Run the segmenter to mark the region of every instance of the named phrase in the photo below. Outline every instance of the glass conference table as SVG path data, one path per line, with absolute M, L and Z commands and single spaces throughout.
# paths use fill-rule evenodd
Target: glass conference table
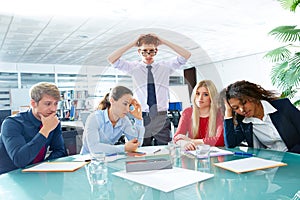
M 286 166 L 261 170 L 239 174 L 217 167 L 211 164 L 210 173 L 215 174 L 212 178 L 180 188 L 176 190 L 166 193 L 119 177 L 112 174 L 117 171 L 125 169 L 126 158 L 107 163 L 108 169 L 108 182 L 98 190 L 96 195 L 91 190 L 87 175 L 87 165 L 73 172 L 23 172 L 19 169 L 0 175 L 0 199 L 10 200 L 45 199 L 57 200 L 60 199 L 80 200 L 97 199 L 113 199 L 122 200 L 149 199 L 153 200 L 166 199 L 176 200 L 193 199 L 204 199 L 215 200 L 228 199 L 232 200 L 237 199 L 291 199 L 300 189 L 300 154 L 287 153 L 268 150 L 252 149 L 246 151 L 254 154 L 258 157 L 284 162 L 289 165 Z M 179 167 L 195 170 L 195 162 L 198 162 L 193 158 L 183 154 L 176 164 Z M 226 156 L 212 157 L 210 163 L 222 162 L 241 158 L 242 157 L 231 155 Z M 68 161 L 72 160 L 72 156 L 59 159 L 61 161 Z M 237 151 L 241 150 L 238 148 L 228 150 Z

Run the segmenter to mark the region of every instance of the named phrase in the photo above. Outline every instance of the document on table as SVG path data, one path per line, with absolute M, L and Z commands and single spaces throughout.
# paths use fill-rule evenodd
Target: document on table
M 149 156 L 164 155 L 168 155 L 169 153 L 169 149 L 168 151 L 167 146 L 143 146 L 145 147 L 140 147 L 136 150 L 139 152 L 141 152 L 145 153 L 145 156 Z
M 24 172 L 72 172 L 82 167 L 88 163 L 89 162 L 43 162 L 43 163 L 36 165 L 32 167 L 21 170 Z
M 115 175 L 138 183 L 147 186 L 160 190 L 164 192 L 169 192 L 182 187 L 211 178 L 215 175 L 207 173 L 187 169 L 179 168 L 174 167 L 173 169 L 153 170 L 149 171 L 135 172 L 131 172 L 121 171 L 113 173 Z
M 270 160 L 268 160 L 256 157 L 248 157 L 250 158 L 245 158 L 236 160 L 228 161 L 220 163 L 214 163 L 214 165 L 219 167 L 222 168 L 232 171 L 236 173 L 240 173 L 253 171 L 258 170 L 269 168 L 272 168 L 277 167 L 284 166 L 288 165 L 286 163 Z
M 71 161 L 80 162 L 87 162 L 91 161 L 91 157 L 90 154 L 86 154 L 82 155 L 80 154 L 78 154 L 73 156 L 74 160 Z M 105 156 L 105 161 L 108 162 L 112 162 L 116 160 L 126 158 L 126 155 L 122 154 L 118 154 L 116 153 L 114 154 L 110 154 Z
M 210 153 L 210 157 L 221 156 L 228 155 L 232 155 L 235 153 L 227 150 L 221 149 L 217 147 L 211 147 Z M 190 154 L 196 157 L 196 152 L 195 150 L 193 151 L 185 151 L 185 153 Z M 206 156 L 201 156 L 203 157 L 199 157 L 199 158 L 203 158 Z

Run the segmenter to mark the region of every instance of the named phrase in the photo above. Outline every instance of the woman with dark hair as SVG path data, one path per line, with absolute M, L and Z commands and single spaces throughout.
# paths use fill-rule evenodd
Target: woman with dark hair
M 143 143 L 144 131 L 141 107 L 137 100 L 133 98 L 133 94 L 131 90 L 123 86 L 117 86 L 111 90 L 110 94 L 107 94 L 99 104 L 98 110 L 90 114 L 86 122 L 83 135 L 83 145 L 81 150 L 81 154 L 101 152 L 104 152 L 108 154 L 123 152 L 130 152 L 134 151 Z M 114 145 L 123 134 L 129 140 L 123 145 Z M 133 119 L 129 119 L 128 114 L 133 115 Z
M 266 90 L 259 85 L 244 80 L 242 81 L 238 81 L 228 86 L 225 91 L 225 113 L 224 128 L 225 146 L 232 148 L 241 144 L 241 142 L 246 141 L 249 147 L 271 149 L 281 151 L 288 151 L 298 153 L 300 153 L 300 112 L 287 98 L 279 99 L 279 95 L 272 91 Z

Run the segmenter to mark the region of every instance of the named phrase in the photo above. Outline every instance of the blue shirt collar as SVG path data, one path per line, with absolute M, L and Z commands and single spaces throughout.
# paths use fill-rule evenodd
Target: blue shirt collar
M 104 120 L 106 124 L 108 123 L 112 123 L 111 122 L 108 115 L 108 108 L 104 110 Z M 115 126 L 116 127 L 121 125 L 121 119 L 120 117 Z

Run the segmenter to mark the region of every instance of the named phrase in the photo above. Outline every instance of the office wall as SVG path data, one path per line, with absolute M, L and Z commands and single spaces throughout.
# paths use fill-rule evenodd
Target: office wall
M 30 103 L 29 88 L 15 88 L 10 90 L 10 107 L 12 111 L 15 111 L 20 110 L 21 112 L 21 107 L 27 108 L 30 107 Z
M 209 79 L 213 80 L 219 90 L 223 89 L 225 87 L 231 83 L 240 80 L 245 80 L 253 82 L 259 84 L 263 87 L 267 89 L 278 89 L 272 85 L 270 75 L 272 64 L 267 60 L 262 57 L 266 54 L 264 52 L 259 54 L 251 55 L 233 59 L 223 61 L 205 65 L 197 66 L 197 81 L 205 79 Z
M 187 84 L 183 85 L 170 86 L 170 102 L 182 102 L 182 110 L 184 110 L 186 108 L 191 106 L 190 98 L 189 89 Z
M 196 66 L 196 72 L 197 82 L 204 79 L 209 79 L 213 80 L 219 90 L 220 90 L 237 80 L 246 80 L 257 83 L 268 89 L 277 89 L 271 84 L 270 73 L 272 65 L 269 61 L 263 58 L 266 53 L 261 53 L 259 54 L 251 55 L 203 65 Z M 54 65 L 46 65 L 22 63 L 0 63 L 0 72 L 25 72 L 56 73 L 54 74 L 62 73 L 87 74 L 87 82 L 82 82 L 90 87 L 87 88 L 90 94 L 94 93 L 100 80 L 102 82 L 100 88 L 104 91 L 97 91 L 106 93 L 105 89 L 107 85 L 112 86 L 112 81 L 116 84 L 130 84 L 131 82 L 130 77 L 124 77 L 124 74 L 119 71 L 107 66 L 103 67 L 89 66 L 72 66 Z M 110 73 L 117 77 L 110 80 L 106 80 Z M 183 76 L 183 73 L 174 72 L 173 76 Z M 55 79 L 61 83 L 58 76 L 55 74 Z

